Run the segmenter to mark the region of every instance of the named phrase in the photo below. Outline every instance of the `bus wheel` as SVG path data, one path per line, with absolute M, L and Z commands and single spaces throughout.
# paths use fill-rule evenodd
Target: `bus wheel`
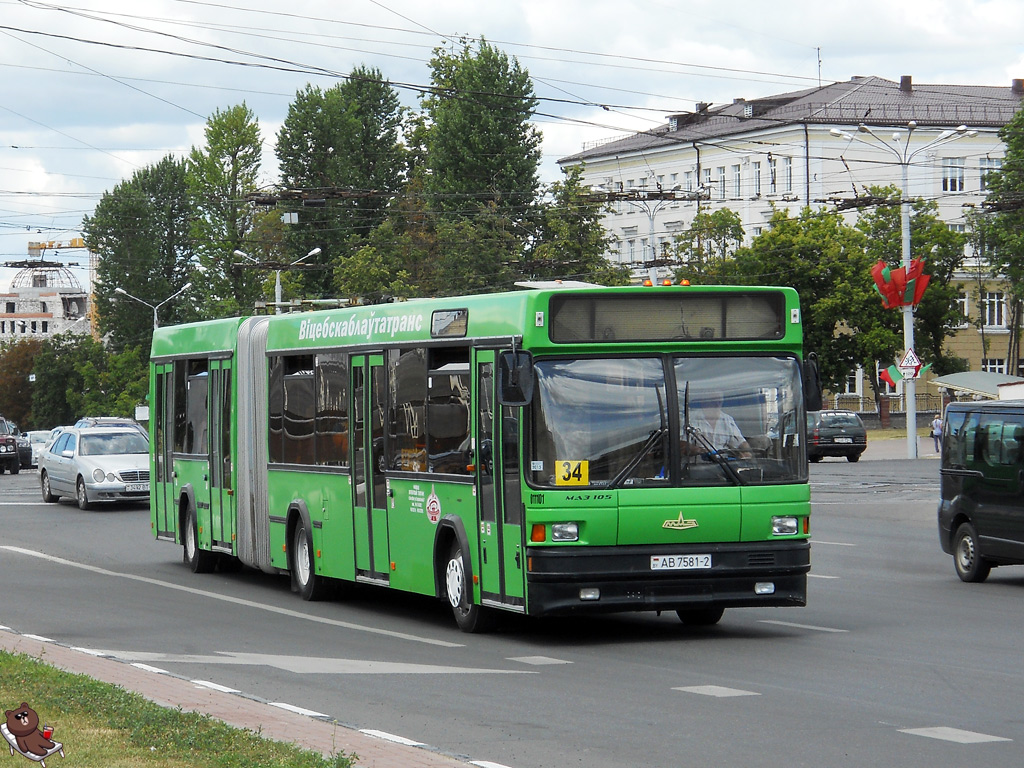
M 724 607 L 718 607 L 695 609 L 683 609 L 677 610 L 677 615 L 682 622 L 688 626 L 712 626 L 718 623 L 721 619 L 724 613 Z
M 301 519 L 295 528 L 294 533 L 292 552 L 292 577 L 296 589 L 304 600 L 313 601 L 322 599 L 326 591 L 326 579 L 316 574 L 315 569 L 314 552 L 311 532 L 307 529 Z
M 186 517 L 183 551 L 183 560 L 190 568 L 193 573 L 208 573 L 213 571 L 216 565 L 216 557 L 214 553 L 200 549 L 198 538 L 198 530 L 195 511 L 190 508 Z
M 458 626 L 463 631 L 469 633 L 482 632 L 489 628 L 491 618 L 487 609 L 472 602 L 471 590 L 467 582 L 467 572 L 461 546 L 456 540 L 451 547 L 445 571 L 444 583 L 447 598 Z
M 981 556 L 978 541 L 977 531 L 971 523 L 965 522 L 958 527 L 954 539 L 953 553 L 956 572 L 960 579 L 965 582 L 983 582 L 988 576 L 991 569 L 991 563 Z

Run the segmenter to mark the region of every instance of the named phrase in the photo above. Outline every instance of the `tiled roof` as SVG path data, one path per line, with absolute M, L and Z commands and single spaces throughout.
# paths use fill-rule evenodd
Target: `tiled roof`
M 923 127 L 951 127 L 964 124 L 971 128 L 1002 127 L 1021 106 L 1024 90 L 1020 81 L 1005 87 L 988 86 L 913 84 L 906 77 L 903 84 L 873 76 L 747 101 L 739 99 L 730 104 L 709 107 L 694 113 L 670 117 L 668 125 L 600 145 L 561 159 L 559 163 L 569 163 L 612 155 L 744 134 L 774 127 L 795 124 L 847 125 L 861 123 L 876 127 L 893 127 L 913 120 Z

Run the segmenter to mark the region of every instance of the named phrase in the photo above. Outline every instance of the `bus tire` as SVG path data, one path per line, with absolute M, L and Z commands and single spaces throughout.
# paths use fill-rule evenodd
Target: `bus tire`
M 953 552 L 954 563 L 957 574 L 962 581 L 972 583 L 981 583 L 988 577 L 992 567 L 991 562 L 981 555 L 977 532 L 974 526 L 968 522 L 964 522 L 957 529 L 954 537 Z
M 721 619 L 724 613 L 724 607 L 718 606 L 714 607 L 693 609 L 681 609 L 677 610 L 677 615 L 684 625 L 691 626 L 712 626 L 717 624 Z
M 456 539 L 452 543 L 446 563 L 443 582 L 446 596 L 459 629 L 468 633 L 486 632 L 490 628 L 492 616 L 487 608 L 472 603 L 470 583 L 471 575 L 466 567 L 460 542 Z
M 299 519 L 294 528 L 293 539 L 291 551 L 291 569 L 293 582 L 295 589 L 305 601 L 315 601 L 323 599 L 327 591 L 327 580 L 315 573 L 315 564 L 312 534 L 303 520 Z
M 183 560 L 193 573 L 209 573 L 213 571 L 216 565 L 217 559 L 215 554 L 201 549 L 198 539 L 198 529 L 195 510 L 190 507 L 186 515 L 183 548 Z
M 55 503 L 60 497 L 52 493 L 49 476 L 47 472 L 44 469 L 41 473 L 40 481 L 42 500 L 46 503 Z

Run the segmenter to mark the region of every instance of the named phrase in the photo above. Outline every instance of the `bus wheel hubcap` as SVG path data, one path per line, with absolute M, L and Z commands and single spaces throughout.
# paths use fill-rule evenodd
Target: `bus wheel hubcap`
M 448 598 L 451 605 L 456 608 L 461 605 L 464 585 L 464 577 L 461 557 L 452 557 L 448 563 L 446 571 L 446 579 Z

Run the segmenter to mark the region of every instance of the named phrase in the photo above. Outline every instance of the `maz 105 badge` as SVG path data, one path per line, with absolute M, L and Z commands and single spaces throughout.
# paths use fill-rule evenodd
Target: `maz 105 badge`
M 560 460 L 556 462 L 556 469 L 555 484 L 558 486 L 584 486 L 589 485 L 589 462 L 584 460 L 582 461 L 568 461 Z

